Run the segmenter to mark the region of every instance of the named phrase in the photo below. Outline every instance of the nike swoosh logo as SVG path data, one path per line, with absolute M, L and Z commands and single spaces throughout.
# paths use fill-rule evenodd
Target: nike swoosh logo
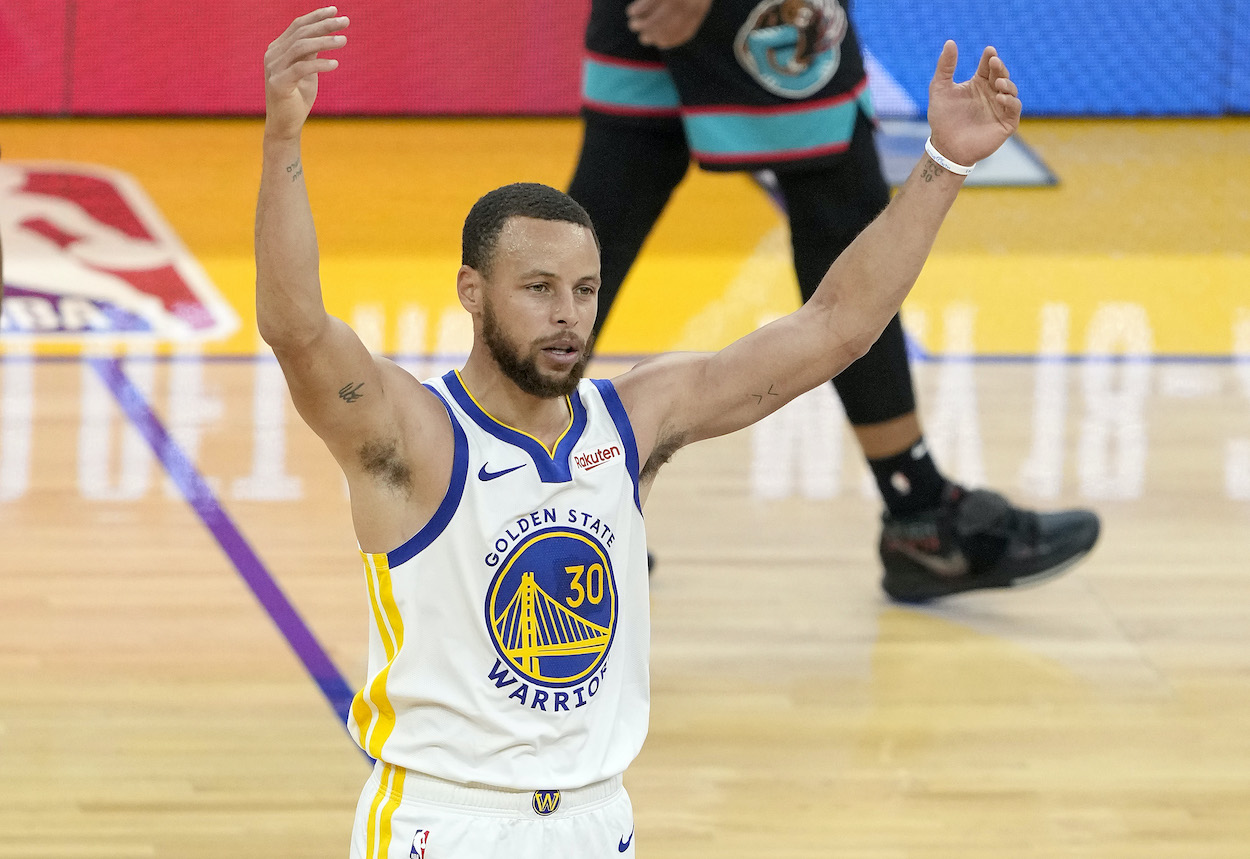
M 618 845 L 618 852 L 623 853 L 628 850 L 632 840 L 634 833 L 632 829 L 628 839 L 621 839 Z
M 897 546 L 897 551 L 919 564 L 938 576 L 952 578 L 967 574 L 969 570 L 967 558 L 961 551 L 957 550 L 946 555 L 941 555 L 922 552 L 905 545 Z
M 478 478 L 482 481 L 489 481 L 507 474 L 524 467 L 523 464 L 499 471 L 491 472 L 487 470 L 487 465 L 484 463 L 478 474 Z

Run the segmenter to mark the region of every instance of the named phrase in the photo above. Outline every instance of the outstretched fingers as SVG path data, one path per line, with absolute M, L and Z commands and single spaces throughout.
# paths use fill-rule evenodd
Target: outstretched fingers
M 343 47 L 346 43 L 346 36 L 340 35 L 330 35 L 332 36 L 311 37 L 299 40 L 289 45 L 282 55 L 281 60 L 287 64 L 292 65 L 316 56 L 320 52 L 328 51 Z
M 312 26 L 316 26 L 334 18 L 337 14 L 337 7 L 327 6 L 316 10 L 294 19 L 284 32 L 280 38 L 291 37 L 297 37 L 303 29 Z
M 311 74 L 331 71 L 339 66 L 337 60 L 318 57 L 319 53 L 338 49 L 346 45 L 346 36 L 341 33 L 350 23 L 346 16 L 337 16 L 337 9 L 331 5 L 299 17 L 270 45 L 265 58 L 268 79 L 272 85 L 281 89 L 292 87 L 297 81 Z
M 299 81 L 308 76 L 319 73 L 332 71 L 338 67 L 338 61 L 330 58 L 315 58 L 299 61 L 286 67 L 280 72 L 271 77 L 271 82 L 276 88 L 292 87 Z
M 290 34 L 291 38 L 286 42 L 284 56 L 292 61 L 298 61 L 320 52 L 340 48 L 346 44 L 346 36 L 341 33 L 350 23 L 347 17 L 332 16 L 312 22 Z
M 264 56 L 266 119 L 266 140 L 296 140 L 316 100 L 319 74 L 332 71 L 338 67 L 338 61 L 320 54 L 343 47 L 348 39 L 341 32 L 349 25 L 348 19 L 338 15 L 337 7 L 327 6 L 296 18 L 268 47 Z
M 987 46 L 983 51 L 977 67 L 976 76 L 988 80 L 991 78 L 991 71 L 992 61 L 997 58 L 997 50 L 992 46 Z M 1001 65 L 1001 59 L 998 64 Z
M 934 83 L 952 83 L 958 60 L 958 50 L 956 44 L 953 40 L 947 40 L 944 44 L 937 63 L 934 76 Z
M 348 17 L 331 14 L 305 23 L 287 32 L 295 39 L 299 40 L 319 37 L 334 33 L 346 28 L 349 22 Z M 334 12 L 336 7 L 327 7 L 326 11 Z
M 986 53 L 983 57 L 987 70 L 988 81 L 993 92 L 994 101 L 1004 112 L 1009 118 L 1019 118 L 1022 107 L 1018 94 L 1018 87 L 1010 78 L 1009 72 L 1004 62 L 997 55 L 987 56 L 994 48 L 987 48 Z
M 1022 113 L 1022 103 L 1018 96 L 1014 91 L 1014 84 L 1012 92 L 1000 92 L 995 95 L 995 101 L 997 105 L 1002 112 L 1003 117 L 1011 124 L 1018 123 Z

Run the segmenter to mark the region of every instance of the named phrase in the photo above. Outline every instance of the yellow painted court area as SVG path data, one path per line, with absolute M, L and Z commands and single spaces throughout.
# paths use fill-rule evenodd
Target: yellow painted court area
M 1250 170 L 1250 118 L 1209 120 L 1026 120 L 1020 135 L 1061 179 L 1057 188 L 969 189 L 960 199 L 906 308 L 903 321 L 926 352 L 1024 355 L 1112 352 L 1222 356 L 1250 350 Z M 330 311 L 358 325 L 369 345 L 391 354 L 467 352 L 469 330 L 453 293 L 462 218 L 479 194 L 508 181 L 540 181 L 564 188 L 576 157 L 580 131 L 575 119 L 315 120 L 306 132 L 304 159 L 320 235 L 324 293 Z M 783 220 L 747 175 L 708 175 L 692 168 L 644 250 L 600 343 L 600 353 L 633 355 L 673 349 L 713 349 L 798 305 Z M 252 215 L 259 172 L 261 123 L 257 120 L 75 120 L 0 120 L 3 159 L 92 163 L 119 169 L 135 177 L 239 315 L 241 326 L 231 337 L 204 345 L 209 354 L 247 353 L 257 348 L 252 307 Z M 43 343 L 38 352 L 77 352 L 75 343 Z

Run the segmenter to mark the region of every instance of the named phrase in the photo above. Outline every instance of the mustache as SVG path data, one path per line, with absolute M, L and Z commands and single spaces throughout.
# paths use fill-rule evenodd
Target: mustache
M 535 341 L 533 345 L 535 349 L 558 348 L 573 348 L 580 352 L 587 351 L 588 344 L 594 340 L 593 335 L 589 338 L 584 338 L 572 332 L 565 332 Z

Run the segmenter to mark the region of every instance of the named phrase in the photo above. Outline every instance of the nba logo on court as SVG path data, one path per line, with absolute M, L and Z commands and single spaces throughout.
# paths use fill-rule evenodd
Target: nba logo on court
M 224 337 L 237 329 L 237 317 L 137 183 L 125 173 L 97 166 L 35 163 L 0 163 L 0 229 L 4 243 L 5 298 L 0 323 L 0 330 L 6 337 L 23 336 L 60 338 L 108 335 L 159 339 L 200 340 Z

